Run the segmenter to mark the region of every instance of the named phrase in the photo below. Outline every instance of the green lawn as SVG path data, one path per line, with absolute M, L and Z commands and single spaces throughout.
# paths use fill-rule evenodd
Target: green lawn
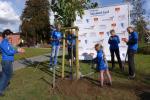
M 22 59 L 36 56 L 48 53 L 50 53 L 50 49 L 48 48 L 25 48 L 25 53 L 21 54 L 16 54 L 15 56 L 15 60 L 19 60 Z
M 101 88 L 97 85 L 92 83 L 90 79 L 97 80 L 98 72 L 93 75 L 89 76 L 89 79 L 82 79 L 79 81 L 86 80 L 82 83 L 79 82 L 79 86 L 73 88 L 73 87 L 70 86 L 75 86 L 73 83 L 69 84 L 64 84 L 63 81 L 57 80 L 59 83 L 57 86 L 56 90 L 52 89 L 51 85 L 52 83 L 52 72 L 48 70 L 47 65 L 48 67 L 48 62 L 41 63 L 38 67 L 38 69 L 33 68 L 37 66 L 38 65 L 33 65 L 15 72 L 10 86 L 6 91 L 5 96 L 0 98 L 0 100 L 150 100 L 148 97 L 150 94 L 150 85 L 149 87 L 150 81 L 150 55 L 138 55 L 134 58 L 136 58 L 136 72 L 137 76 L 135 80 L 128 80 L 127 77 L 127 69 L 126 67 L 126 71 L 123 75 L 119 70 L 117 66 L 115 70 L 115 71 L 111 73 L 113 78 L 113 86 L 111 87 L 107 87 Z M 84 62 L 80 63 L 81 67 L 81 71 L 83 75 L 84 74 L 91 72 L 89 71 L 93 71 L 90 68 L 90 63 L 82 63 Z M 57 71 L 57 75 L 61 75 L 61 73 Z M 71 92 L 75 94 L 73 95 L 69 95 L 72 93 Z M 59 58 L 59 63 L 61 63 L 61 61 Z M 68 67 L 66 67 L 66 69 L 68 72 Z M 85 84 L 86 81 L 89 85 Z M 64 89 L 59 87 L 61 87 L 64 86 Z M 72 88 L 76 90 L 71 90 Z M 65 91 L 69 91 L 70 93 L 69 93 Z M 68 62 L 67 62 L 66 66 L 67 66 Z M 89 88 L 87 87 L 85 86 L 89 86 Z M 69 88 L 70 90 L 67 89 Z
M 15 56 L 15 60 L 19 60 L 19 59 L 32 57 L 44 54 L 49 53 L 50 53 L 50 49 L 48 48 L 25 48 L 25 51 L 27 51 L 23 54 L 16 54 Z

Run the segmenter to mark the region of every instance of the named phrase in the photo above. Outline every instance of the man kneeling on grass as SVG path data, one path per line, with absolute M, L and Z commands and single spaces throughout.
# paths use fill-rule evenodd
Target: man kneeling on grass
M 97 63 L 97 69 L 100 73 L 100 79 L 101 85 L 100 83 L 101 87 L 103 87 L 104 81 L 104 74 L 105 72 L 109 80 L 109 85 L 112 85 L 112 81 L 111 76 L 109 72 L 108 65 L 106 60 L 105 55 L 103 51 L 103 48 L 101 44 L 97 44 L 95 45 L 95 49 L 97 52 L 97 59 L 96 57 Z
M 3 38 L 0 44 L 0 48 L 2 55 L 2 59 L 1 63 L 2 67 L 2 74 L 0 82 L 0 96 L 3 96 L 4 90 L 8 87 L 10 80 L 12 76 L 13 71 L 13 67 L 14 55 L 17 53 L 22 53 L 26 52 L 23 50 L 25 49 L 19 48 L 16 50 L 14 49 L 11 43 L 11 38 L 12 32 L 8 29 L 6 30 L 2 33 L 2 36 Z

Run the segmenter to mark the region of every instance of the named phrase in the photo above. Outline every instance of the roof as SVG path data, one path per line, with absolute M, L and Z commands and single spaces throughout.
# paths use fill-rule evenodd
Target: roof
M 11 35 L 20 35 L 20 33 L 14 33 Z M 1 35 L 3 32 L 0 32 Z
M 20 35 L 20 33 L 14 33 L 11 35 Z

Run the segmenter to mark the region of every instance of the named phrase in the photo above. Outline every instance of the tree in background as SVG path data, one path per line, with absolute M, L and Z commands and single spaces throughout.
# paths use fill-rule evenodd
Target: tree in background
M 84 8 L 84 9 L 88 10 L 86 9 L 93 9 L 100 6 L 97 2 L 91 2 L 94 0 L 88 0 L 87 2 L 83 4 Z
M 49 20 L 49 1 L 47 0 L 27 0 L 26 3 L 25 8 L 21 16 L 22 24 L 20 27 L 23 34 L 24 39 L 29 43 L 33 42 L 33 44 L 40 43 L 42 42 L 40 41 L 48 40 L 49 36 L 49 23 L 50 25 Z
M 144 8 L 143 10 L 143 6 L 145 2 L 144 0 L 125 0 L 130 2 L 131 2 L 131 3 L 133 7 L 131 11 L 131 24 L 133 24 L 134 25 L 136 30 L 139 34 L 139 41 L 142 42 L 143 42 L 145 34 L 146 34 L 147 30 L 147 22 L 145 20 L 145 14 L 146 12 Z
M 58 17 L 61 16 L 59 19 L 63 22 L 64 26 L 69 27 L 73 26 L 73 24 L 76 19 L 76 17 L 77 15 L 81 17 L 82 18 L 83 13 L 84 15 L 84 10 L 88 8 L 93 8 L 99 5 L 96 3 L 89 3 L 92 1 L 88 0 L 52 0 L 52 4 L 53 6 L 51 8 L 53 12 L 57 12 Z

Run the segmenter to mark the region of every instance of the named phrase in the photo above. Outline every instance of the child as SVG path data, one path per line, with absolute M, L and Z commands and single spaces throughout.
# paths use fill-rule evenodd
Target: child
M 101 87 L 103 87 L 104 79 L 104 74 L 105 72 L 109 80 L 110 85 L 112 85 L 112 80 L 108 69 L 108 65 L 106 60 L 105 57 L 103 50 L 103 48 L 101 44 L 97 44 L 95 45 L 95 49 L 97 52 L 97 69 L 100 73 L 100 79 L 101 85 L 100 83 Z

